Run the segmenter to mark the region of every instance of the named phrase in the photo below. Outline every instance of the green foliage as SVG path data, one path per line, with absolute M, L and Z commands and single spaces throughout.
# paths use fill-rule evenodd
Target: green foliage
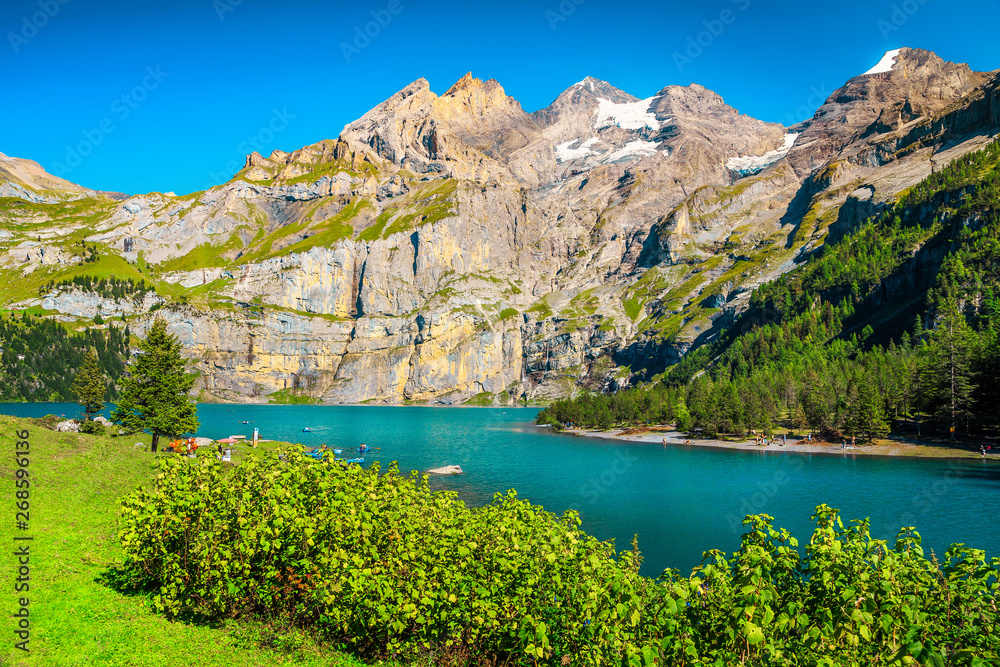
M 975 351 L 974 333 L 970 330 L 965 317 L 954 303 L 948 303 L 944 309 L 938 326 L 931 332 L 929 342 L 925 347 L 919 368 L 923 397 L 934 413 L 948 423 L 953 438 L 959 422 L 967 423 L 973 415 L 974 393 L 976 389 L 973 378 L 973 366 Z
M 85 421 L 90 422 L 94 416 L 104 408 L 104 403 L 107 391 L 104 379 L 96 352 L 89 350 L 82 365 L 77 372 L 72 389 L 80 404 L 84 407 Z
M 108 399 L 115 400 L 118 394 L 117 383 L 123 373 L 128 352 L 129 330 L 109 325 L 104 329 L 87 329 L 79 333 L 73 333 L 57 322 L 22 312 L 19 316 L 0 314 L 0 400 L 13 402 L 26 401 L 75 401 L 77 397 L 72 388 L 76 369 L 82 365 L 89 350 L 93 350 L 97 356 L 101 374 L 108 380 Z
M 307 461 L 298 453 L 289 452 L 247 462 L 230 472 L 214 459 L 164 459 L 154 485 L 136 491 L 122 503 L 120 536 L 133 585 L 152 586 L 154 606 L 171 616 L 197 614 L 210 618 L 284 614 L 332 642 L 345 643 L 363 654 L 466 663 L 619 665 L 824 665 L 985 664 L 1000 648 L 996 605 L 1000 559 L 986 560 L 983 552 L 956 544 L 939 561 L 925 559 L 916 530 L 904 527 L 894 545 L 871 538 L 867 520 L 845 529 L 834 509 L 817 507 L 815 533 L 802 551 L 788 531 L 773 528 L 767 515 L 746 517 L 741 549 L 730 557 L 713 549 L 688 579 L 669 569 L 657 582 L 639 576 L 638 547 L 621 553 L 581 532 L 575 512 L 558 518 L 508 493 L 484 508 L 469 509 L 450 492 L 430 493 L 425 478 Z
M 128 375 L 122 381 L 121 397 L 112 415 L 112 421 L 131 432 L 149 431 L 153 436 L 152 450 L 156 452 L 159 436 L 177 436 L 196 431 L 199 424 L 196 414 L 196 405 L 189 393 L 197 376 L 186 373 L 186 364 L 180 353 L 181 346 L 176 337 L 168 333 L 165 320 L 158 317 L 151 327 L 146 338 L 138 343 L 139 349 L 129 366 Z
M 292 389 L 283 389 L 268 395 L 268 403 L 272 404 L 291 405 L 317 405 L 322 403 L 321 399 L 310 396 L 302 390 Z
M 80 432 L 86 434 L 100 436 L 106 435 L 106 427 L 102 422 L 90 420 L 86 420 L 80 424 Z
M 298 453 L 287 453 L 245 463 L 229 474 L 218 461 L 203 458 L 193 465 L 166 460 L 153 487 L 139 491 L 124 502 L 121 539 L 133 572 L 142 583 L 159 587 L 153 602 L 167 614 L 197 613 L 218 616 L 286 613 L 333 641 L 345 641 L 364 654 L 413 658 L 432 653 L 469 658 L 499 656 L 518 662 L 572 654 L 585 664 L 605 664 L 621 652 L 651 651 L 660 639 L 638 624 L 643 591 L 652 585 L 638 575 L 638 557 L 627 553 L 616 558 L 613 547 L 582 534 L 575 512 L 558 518 L 507 493 L 485 508 L 470 510 L 451 493 L 431 493 L 424 478 L 329 464 L 310 464 Z

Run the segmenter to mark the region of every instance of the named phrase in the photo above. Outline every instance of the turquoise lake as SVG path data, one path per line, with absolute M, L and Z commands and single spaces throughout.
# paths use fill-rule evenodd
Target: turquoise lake
M 490 503 L 495 492 L 516 489 L 519 496 L 558 514 L 570 508 L 580 511 L 585 531 L 601 539 L 614 539 L 619 550 L 628 548 L 635 533 L 644 556 L 643 574 L 655 576 L 668 566 L 687 572 L 701 561 L 703 551 L 713 548 L 731 551 L 738 547 L 744 514 L 768 513 L 804 543 L 811 533 L 809 518 L 815 506 L 824 503 L 840 509 L 845 520 L 870 517 L 873 536 L 892 541 L 901 525 L 915 525 L 924 539 L 924 547 L 941 555 L 949 544 L 958 541 L 1000 556 L 1000 532 L 993 521 L 1000 509 L 1000 465 L 992 461 L 861 457 L 848 454 L 815 455 L 770 451 L 757 452 L 630 443 L 556 434 L 532 424 L 537 409 L 200 405 L 200 435 L 219 439 L 234 434 L 250 436 L 257 426 L 263 438 L 348 449 L 363 443 L 380 448 L 365 454 L 366 463 L 398 461 L 403 472 L 460 464 L 465 475 L 430 479 L 433 489 L 455 491 L 469 506 Z M 31 417 L 53 413 L 74 416 L 80 411 L 76 404 L 0 404 L 0 413 Z

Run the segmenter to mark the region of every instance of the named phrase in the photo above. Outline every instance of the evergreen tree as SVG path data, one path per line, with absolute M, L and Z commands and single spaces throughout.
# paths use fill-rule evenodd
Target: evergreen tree
M 883 408 L 883 400 L 869 373 L 860 378 L 853 396 L 848 421 L 849 427 L 853 433 L 866 434 L 869 441 L 889 434 L 889 425 L 886 420 Z
M 928 348 L 921 371 L 921 380 L 923 395 L 928 411 L 949 424 L 952 442 L 960 421 L 967 421 L 972 414 L 973 395 L 975 391 L 972 375 L 972 364 L 974 356 L 974 339 L 973 334 L 957 304 L 949 300 L 944 303 L 940 319 L 930 335 Z
M 181 346 L 176 337 L 167 332 L 166 323 L 162 318 L 157 318 L 145 339 L 138 343 L 139 351 L 129 366 L 127 377 L 122 380 L 121 396 L 117 408 L 112 414 L 112 420 L 130 432 L 147 431 L 153 434 L 152 451 L 156 451 L 160 436 L 176 437 L 197 430 L 199 424 L 196 414 L 196 405 L 188 394 L 194 383 L 196 377 L 185 372 L 185 363 L 180 353 Z
M 71 389 L 77 397 L 78 401 L 84 408 L 85 420 L 92 421 L 95 415 L 103 409 L 106 395 L 106 387 L 103 373 L 100 368 L 97 353 L 93 350 L 89 350 L 82 365 L 77 372 Z

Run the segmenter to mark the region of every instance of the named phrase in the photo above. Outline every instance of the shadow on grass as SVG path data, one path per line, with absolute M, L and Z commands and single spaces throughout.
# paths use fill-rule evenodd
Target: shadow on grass
M 95 583 L 128 597 L 145 598 L 152 611 L 153 607 L 152 596 L 159 591 L 159 585 L 152 581 L 142 572 L 134 567 L 126 565 L 113 565 L 100 573 L 95 579 Z M 215 629 L 224 627 L 225 619 L 215 616 L 186 610 L 176 615 L 163 615 L 170 620 L 190 625 L 197 625 Z

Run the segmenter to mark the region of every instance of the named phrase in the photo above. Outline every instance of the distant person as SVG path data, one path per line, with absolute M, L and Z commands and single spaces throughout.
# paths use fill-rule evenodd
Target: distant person
M 846 450 L 847 444 L 846 440 L 845 438 L 842 442 L 842 450 Z

